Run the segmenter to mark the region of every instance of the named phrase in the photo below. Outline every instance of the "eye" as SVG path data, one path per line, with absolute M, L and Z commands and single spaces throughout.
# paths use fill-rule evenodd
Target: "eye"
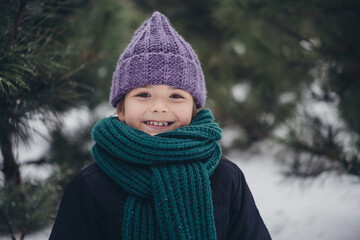
M 179 99 L 183 99 L 184 97 L 178 94 L 173 94 L 169 97 L 172 98 Z
M 137 97 L 146 98 L 150 97 L 150 94 L 146 93 L 140 93 L 135 96 Z

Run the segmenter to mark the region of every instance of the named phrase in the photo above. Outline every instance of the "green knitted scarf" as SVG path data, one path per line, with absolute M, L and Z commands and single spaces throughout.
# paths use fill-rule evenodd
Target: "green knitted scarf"
M 210 110 L 201 110 L 192 121 L 190 125 L 156 135 L 151 136 L 141 131 L 128 126 L 114 117 L 102 119 L 94 127 L 92 133 L 93 138 L 96 142 L 92 149 L 93 157 L 102 170 L 129 194 L 125 202 L 122 234 L 123 239 L 133 240 L 148 239 L 204 239 L 208 240 L 216 239 L 216 234 L 209 177 L 217 166 L 221 156 L 221 150 L 219 142 L 221 138 L 221 129 L 213 120 L 213 116 Z

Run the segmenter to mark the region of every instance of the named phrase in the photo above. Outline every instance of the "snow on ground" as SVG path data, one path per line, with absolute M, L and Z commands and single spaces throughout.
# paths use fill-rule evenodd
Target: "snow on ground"
M 349 176 L 339 176 L 331 174 L 321 176 L 315 180 L 293 180 L 285 179 L 280 172 L 281 166 L 276 162 L 275 151 L 265 147 L 257 154 L 242 153 L 233 151 L 226 156 L 238 165 L 244 173 L 262 217 L 274 240 L 340 240 L 360 240 L 360 180 Z M 20 146 L 17 157 L 20 161 L 37 158 L 48 149 L 47 141 L 39 137 L 35 137 L 31 145 L 26 148 Z M 24 239 L 31 240 L 43 240 L 48 239 L 51 230 L 51 226 L 42 231 L 29 235 Z M 22 169 L 22 174 L 30 176 L 35 170 L 37 175 L 46 176 L 50 170 L 46 168 L 40 169 Z M 69 118 L 79 119 L 84 113 L 69 113 Z M 0 236 L 0 240 L 11 239 L 7 236 Z M 111 114 L 107 111 L 106 115 Z
M 226 156 L 232 160 L 242 169 L 260 212 L 274 240 L 301 240 L 305 239 L 314 240 L 360 240 L 360 180 L 349 176 L 339 176 L 330 174 L 321 176 L 315 180 L 292 180 L 286 179 L 281 175 L 279 165 L 274 160 L 274 154 L 268 153 L 253 156 L 237 152 L 233 152 Z

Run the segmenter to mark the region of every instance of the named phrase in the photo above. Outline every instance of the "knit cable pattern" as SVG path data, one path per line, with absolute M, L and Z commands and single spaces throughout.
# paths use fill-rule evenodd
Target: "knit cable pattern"
M 153 136 L 128 126 L 114 117 L 102 119 L 94 127 L 92 133 L 93 138 L 96 142 L 92 150 L 93 157 L 102 170 L 122 188 L 129 193 L 125 206 L 122 231 L 124 239 L 216 239 L 216 235 L 209 177 L 217 166 L 221 156 L 221 150 L 219 142 L 221 138 L 221 129 L 213 120 L 213 116 L 210 110 L 205 109 L 200 111 L 188 126 L 180 128 Z
M 197 108 L 203 107 L 206 99 L 206 90 L 205 81 L 200 62 L 194 50 L 172 26 L 168 18 L 164 15 L 157 11 L 153 13 L 150 19 L 146 20 L 135 32 L 129 44 L 119 58 L 114 72 L 109 100 L 112 106 L 116 107 L 117 103 L 132 89 L 149 85 L 166 85 L 182 89 L 190 93 L 194 98 Z

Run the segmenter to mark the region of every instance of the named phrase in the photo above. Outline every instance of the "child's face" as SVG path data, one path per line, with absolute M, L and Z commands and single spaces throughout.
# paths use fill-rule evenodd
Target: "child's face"
M 118 110 L 118 116 L 119 120 L 124 121 L 127 125 L 147 133 L 151 135 L 155 135 L 164 132 L 170 131 L 187 125 L 191 122 L 193 111 L 194 101 L 192 95 L 184 90 L 173 88 L 167 85 L 148 85 L 148 86 L 132 89 L 125 97 L 123 107 Z

